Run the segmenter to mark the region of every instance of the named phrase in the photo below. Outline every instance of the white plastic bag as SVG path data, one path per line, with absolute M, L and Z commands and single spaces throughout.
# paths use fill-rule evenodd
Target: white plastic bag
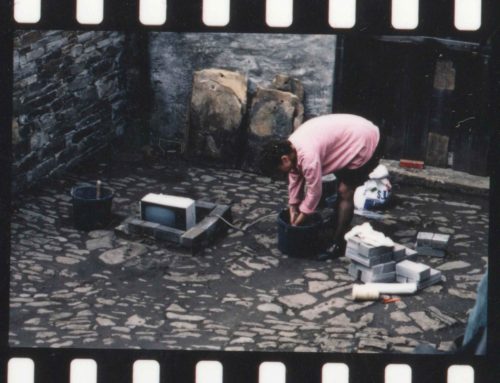
M 389 173 L 387 169 L 384 165 L 380 165 L 368 176 L 371 178 L 362 185 L 357 188 L 354 194 L 354 204 L 356 209 L 371 209 L 385 206 L 388 202 L 391 196 L 392 190 L 392 186 L 389 179 Z

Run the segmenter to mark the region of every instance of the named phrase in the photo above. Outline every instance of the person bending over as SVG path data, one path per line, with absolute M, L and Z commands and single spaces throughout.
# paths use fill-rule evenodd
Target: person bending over
M 313 118 L 302 124 L 288 139 L 269 142 L 262 148 L 259 159 L 259 168 L 264 174 L 271 175 L 278 171 L 288 174 L 289 209 L 291 225 L 300 225 L 308 215 L 313 213 L 318 205 L 322 194 L 322 176 L 332 173 L 336 175 L 338 182 L 338 193 L 333 243 L 325 253 L 319 255 L 319 259 L 334 258 L 340 256 L 346 247 L 343 237 L 353 217 L 354 205 L 353 197 L 355 189 L 366 181 L 370 172 L 378 165 L 381 150 L 379 128 L 363 117 L 349 114 L 330 114 Z

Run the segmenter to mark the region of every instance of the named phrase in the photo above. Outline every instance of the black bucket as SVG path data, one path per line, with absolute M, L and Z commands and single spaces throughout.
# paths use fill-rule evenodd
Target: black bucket
M 104 187 L 100 187 L 100 195 L 98 199 L 96 186 L 79 186 L 72 188 L 71 192 L 73 207 L 73 218 L 75 227 L 80 230 L 92 230 L 105 227 L 110 221 L 111 217 L 111 210 L 113 195 L 114 194 L 112 190 Z
M 290 225 L 289 209 L 285 209 L 280 212 L 277 219 L 278 225 L 278 249 L 283 253 L 291 257 L 308 258 L 315 256 L 322 250 L 322 244 L 320 239 L 323 222 L 321 215 L 317 213 L 312 214 L 307 216 L 307 220 L 302 224 L 298 226 L 294 226 Z

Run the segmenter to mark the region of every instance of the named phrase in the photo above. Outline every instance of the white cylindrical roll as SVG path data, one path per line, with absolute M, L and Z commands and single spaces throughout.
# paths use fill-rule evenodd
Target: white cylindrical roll
M 363 286 L 367 286 L 376 290 L 381 294 L 414 294 L 417 290 L 417 283 L 368 283 Z
M 377 289 L 367 285 L 360 285 L 354 284 L 353 287 L 352 292 L 352 296 L 354 300 L 375 300 L 379 299 L 380 295 L 379 291 Z

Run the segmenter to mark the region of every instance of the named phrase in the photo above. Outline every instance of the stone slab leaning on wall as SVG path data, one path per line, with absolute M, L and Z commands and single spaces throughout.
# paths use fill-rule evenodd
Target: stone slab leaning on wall
M 286 139 L 296 129 L 302 124 L 304 116 L 304 108 L 303 104 L 304 94 L 304 89 L 300 81 L 284 75 L 277 75 L 270 88 L 266 89 L 262 88 L 258 88 L 253 100 L 249 116 L 248 143 L 245 167 L 251 169 L 256 170 L 256 162 L 261 146 L 267 142 L 274 139 Z
M 223 161 L 229 165 L 234 165 L 241 153 L 242 135 L 242 124 L 247 108 L 247 77 L 239 73 L 220 69 L 206 69 L 194 72 L 193 84 L 189 115 L 188 150 L 192 155 Z

